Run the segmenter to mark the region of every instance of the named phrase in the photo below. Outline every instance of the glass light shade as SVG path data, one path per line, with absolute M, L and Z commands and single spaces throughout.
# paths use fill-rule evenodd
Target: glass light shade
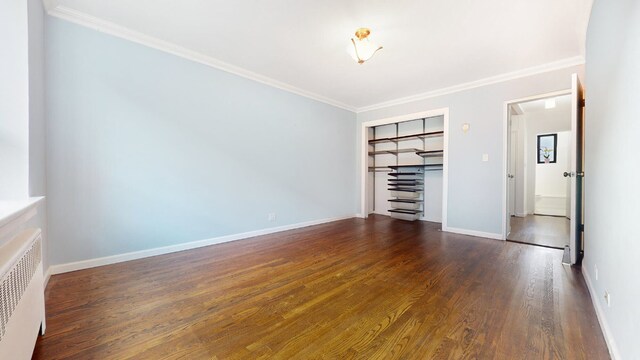
M 348 46 L 348 51 L 352 58 L 357 62 L 361 63 L 370 59 L 375 53 L 375 52 L 381 48 L 380 46 L 372 42 L 367 38 L 361 40 L 357 38 L 352 38 L 352 43 Z

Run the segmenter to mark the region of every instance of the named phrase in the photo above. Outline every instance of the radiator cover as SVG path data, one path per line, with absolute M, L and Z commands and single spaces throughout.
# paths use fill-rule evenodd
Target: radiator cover
M 44 332 L 45 325 L 44 318 L 44 297 L 42 259 L 42 237 L 39 229 L 31 229 L 23 232 L 0 248 L 0 359 L 30 359 L 39 331 Z

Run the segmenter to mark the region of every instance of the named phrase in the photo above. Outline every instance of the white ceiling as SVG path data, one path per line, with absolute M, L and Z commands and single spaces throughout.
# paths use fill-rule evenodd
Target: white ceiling
M 535 112 L 546 111 L 545 105 L 546 99 L 541 99 L 532 101 L 520 103 L 518 105 L 524 114 Z M 565 95 L 549 98 L 550 99 L 556 99 L 556 107 L 552 110 L 559 111 L 569 112 L 571 108 L 571 95 Z
M 175 45 L 224 68 L 313 97 L 351 109 L 360 109 L 377 104 L 555 62 L 559 64 L 573 63 L 583 57 L 587 23 L 593 0 L 406 0 L 388 1 L 340 0 L 309 1 L 281 0 L 207 0 L 45 0 L 52 15 L 67 14 L 61 17 L 90 19 L 95 24 L 115 28 L 130 38 L 144 35 L 147 43 L 157 40 Z M 362 26 L 371 27 L 371 38 L 385 47 L 372 60 L 362 65 L 356 64 L 346 51 L 354 30 Z

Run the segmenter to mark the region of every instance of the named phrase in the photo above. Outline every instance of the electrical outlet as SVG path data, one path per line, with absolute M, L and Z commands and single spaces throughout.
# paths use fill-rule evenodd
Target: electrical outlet
M 276 213 L 269 213 L 268 216 L 268 220 L 269 222 L 273 222 L 276 221 Z
M 605 289 L 604 297 L 608 307 L 611 307 L 611 294 L 606 290 Z
M 597 265 L 594 265 L 595 272 L 594 270 L 595 279 L 597 282 L 598 278 L 598 270 Z
M 483 154 L 482 157 L 482 161 L 484 162 L 488 162 L 489 160 L 489 155 L 487 154 Z

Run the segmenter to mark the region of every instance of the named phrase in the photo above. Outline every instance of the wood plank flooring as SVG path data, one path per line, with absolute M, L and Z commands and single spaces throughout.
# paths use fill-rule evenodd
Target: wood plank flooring
M 172 254 L 53 276 L 47 289 L 47 334 L 38 340 L 33 359 L 478 359 L 609 359 L 607 351 L 580 269 L 561 266 L 562 251 L 440 232 L 439 224 L 394 220 L 385 216 L 371 216 L 368 220 L 353 219 Z
M 570 230 L 570 221 L 566 217 L 562 217 L 538 215 L 528 215 L 525 217 L 511 217 L 511 231 L 507 239 L 511 240 L 539 245 L 555 247 L 562 249 L 569 244 Z

